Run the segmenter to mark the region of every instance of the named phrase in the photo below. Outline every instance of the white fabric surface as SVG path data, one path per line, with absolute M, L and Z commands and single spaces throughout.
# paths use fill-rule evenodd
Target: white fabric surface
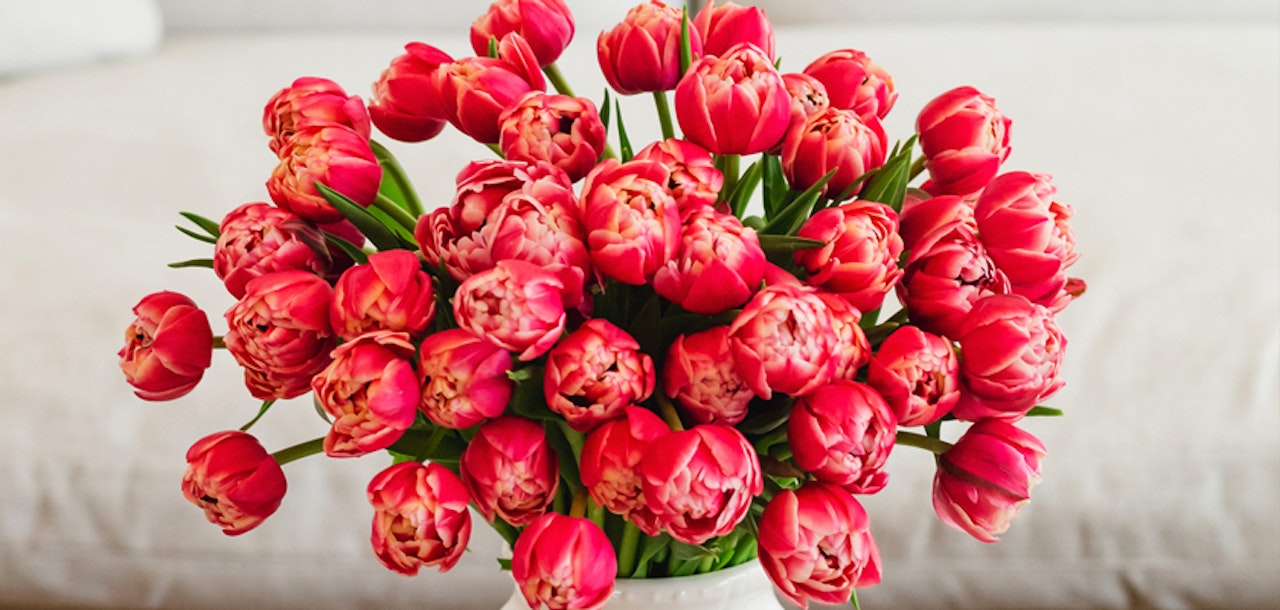
M 163 30 L 160 11 L 154 0 L 0 0 L 0 75 L 75 64 L 148 52 L 159 44 Z
M 970 26 L 789 28 L 778 33 L 784 67 L 798 67 L 831 48 L 860 47 L 893 73 L 902 96 L 888 126 L 892 137 L 906 137 L 917 108 L 940 91 L 968 82 L 993 95 L 1014 122 L 1011 168 L 1050 172 L 1077 213 L 1073 223 L 1090 292 L 1059 319 L 1070 341 L 1064 373 L 1067 385 L 1051 402 L 1068 416 L 1026 424 L 1048 445 L 1044 482 L 1001 543 L 985 546 L 937 522 L 928 501 L 932 464 L 927 454 L 903 447 L 891 457 L 889 488 L 865 500 L 883 556 L 884 583 L 859 594 L 864 608 L 1196 607 L 1263 608 L 1280 605 L 1280 304 L 1279 35 L 1273 26 Z M 160 288 L 184 292 L 213 314 L 216 333 L 231 301 L 206 270 L 167 270 L 165 262 L 209 255 L 206 248 L 171 229 L 182 209 L 216 218 L 240 203 L 261 199 L 273 161 L 258 123 L 265 98 L 300 74 L 325 75 L 361 94 L 413 33 L 372 35 L 238 35 L 172 38 L 154 56 L 0 83 L 0 333 L 0 607 L 325 608 L 497 608 L 511 591 L 494 560 L 499 540 L 480 526 L 470 552 L 452 573 L 403 578 L 380 567 L 369 549 L 365 482 L 387 462 L 377 455 L 343 462 L 314 457 L 286 466 L 290 491 L 277 515 L 241 538 L 226 538 L 180 496 L 178 485 L 188 444 L 211 431 L 238 427 L 257 411 L 225 352 L 196 392 L 173 403 L 145 404 L 132 396 L 114 362 L 136 299 Z M 395 147 L 429 202 L 446 202 L 456 170 L 488 151 L 451 133 L 431 144 Z M 321 435 L 325 427 L 305 401 L 281 403 L 254 430 L 272 450 Z M 578 41 L 562 64 L 580 92 L 601 92 L 591 47 Z M 629 99 L 628 126 L 634 140 L 656 132 L 644 99 Z M 457 35 L 432 41 L 461 54 L 466 40 Z

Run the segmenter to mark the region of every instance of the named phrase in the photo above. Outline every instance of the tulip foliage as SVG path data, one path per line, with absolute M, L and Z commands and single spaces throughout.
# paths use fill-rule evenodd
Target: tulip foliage
M 172 265 L 212 268 L 232 299 L 220 338 L 191 298 L 158 291 L 138 304 L 119 359 L 127 380 L 146 401 L 178 399 L 196 388 L 215 348 L 227 348 L 262 408 L 241 430 L 215 433 L 192 446 L 182 484 L 187 496 L 230 536 L 256 528 L 280 506 L 286 488 L 281 464 L 319 452 L 335 458 L 385 454 L 392 464 L 369 485 L 374 553 L 387 568 L 407 574 L 455 566 L 479 517 L 510 542 L 516 584 L 532 608 L 599 608 L 619 578 L 677 577 L 720 570 L 758 557 L 780 592 L 797 604 L 842 602 L 883 575 L 873 521 L 857 499 L 891 483 L 886 460 L 898 444 L 939 454 L 932 500 L 941 521 L 988 543 L 1006 530 L 1039 478 L 1044 445 L 1016 424 L 1026 416 L 1060 413 L 1040 405 L 1058 390 L 1066 340 L 1054 317 L 1085 290 L 1068 272 L 1077 257 L 1067 206 L 1045 174 L 1001 170 L 1009 154 L 1009 122 L 990 97 L 968 86 L 945 92 L 919 112 L 916 134 L 892 144 L 881 122 L 898 99 L 891 75 L 858 49 L 835 49 L 793 73 L 779 69 L 772 28 L 761 9 L 712 2 L 695 16 L 655 1 L 643 2 L 597 38 L 597 57 L 614 95 L 652 95 L 663 133 L 627 133 L 617 100 L 577 98 L 554 63 L 575 34 L 572 15 L 562 0 L 498 0 L 471 27 L 474 56 L 457 57 L 422 42 L 409 43 L 375 82 L 367 103 L 324 78 L 300 78 L 267 101 L 262 124 L 280 163 L 264 175 L 270 200 L 237 206 L 219 223 L 188 212 L 185 233 L 212 246 L 212 256 Z M 488 147 L 487 157 L 460 164 L 452 202 L 425 210 L 406 171 L 370 127 L 401 143 L 428 140 L 450 126 Z M 247 431 L 276 402 L 310 393 L 324 422 L 315 438 L 270 454 Z

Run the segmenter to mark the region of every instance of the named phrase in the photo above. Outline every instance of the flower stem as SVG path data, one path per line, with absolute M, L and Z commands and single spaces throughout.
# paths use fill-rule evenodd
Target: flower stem
M 371 140 L 370 145 L 383 167 L 385 172 L 389 175 L 405 198 L 405 203 L 408 207 L 408 212 L 415 217 L 424 213 L 421 201 L 401 164 L 387 148 L 378 142 Z
M 676 410 L 673 404 L 667 396 L 661 391 L 655 391 L 654 396 L 658 403 L 660 410 L 660 414 L 664 420 L 673 431 L 683 431 L 684 427 Z
M 484 145 L 488 148 L 501 159 L 505 159 L 505 156 L 502 151 L 499 145 L 493 143 L 489 143 Z
M 944 441 L 916 433 L 899 430 L 896 435 L 896 444 L 910 446 L 927 450 L 935 454 L 940 455 L 949 450 L 953 445 Z
M 544 73 L 552 84 L 556 91 L 563 95 L 571 97 L 577 97 L 574 93 L 556 64 L 554 62 L 543 67 Z
M 213 341 L 213 349 L 225 349 L 226 347 L 223 336 L 214 336 Z
M 657 110 L 664 139 L 669 139 L 674 138 L 674 131 L 669 103 L 665 91 L 660 90 L 652 92 Z
M 915 159 L 910 167 L 909 172 L 908 183 L 915 179 L 918 175 L 924 171 L 926 158 L 922 155 Z
M 385 213 L 393 219 L 396 223 L 412 232 L 415 228 L 417 220 L 398 204 L 394 201 L 382 194 L 378 194 L 374 203 L 374 207 Z
M 240 428 L 240 431 L 246 432 L 255 424 L 258 422 L 276 401 L 272 399 L 263 402 L 257 415 L 250 420 L 250 421 Z
M 586 514 L 588 495 L 585 487 L 581 487 L 575 491 L 569 513 L 569 516 L 584 518 Z
M 617 577 L 622 578 L 629 578 L 634 574 L 636 566 L 639 542 L 641 537 L 641 531 L 628 519 L 625 523 L 621 540 L 618 549 L 618 568 Z
M 323 451 L 324 436 L 307 441 L 303 442 L 281 450 L 277 451 L 272 454 L 273 458 L 282 466 L 290 462 L 312 455 L 320 453 Z
M 740 155 L 734 154 L 718 155 L 716 166 L 722 172 L 723 178 L 723 182 L 721 190 L 721 195 L 725 197 L 732 196 L 739 179 Z

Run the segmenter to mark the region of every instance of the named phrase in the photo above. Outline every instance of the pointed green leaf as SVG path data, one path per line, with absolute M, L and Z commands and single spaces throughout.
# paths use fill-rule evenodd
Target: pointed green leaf
M 1060 409 L 1043 406 L 1035 406 L 1027 412 L 1026 416 L 1061 416 L 1065 413 Z
M 365 264 L 368 260 L 368 254 L 344 238 L 328 232 L 323 232 L 324 237 L 326 242 L 340 249 L 357 264 Z
M 199 241 L 211 244 L 216 244 L 217 238 L 192 231 L 181 226 L 175 225 L 175 228 L 184 234 Z
M 604 91 L 603 102 L 600 107 L 599 116 L 607 134 L 609 128 L 612 108 L 611 105 L 610 91 L 607 87 Z
M 200 258 L 198 259 L 192 259 L 184 261 L 169 263 L 167 267 L 174 268 L 183 268 L 196 267 L 213 269 L 213 259 Z
M 183 217 L 195 224 L 204 230 L 210 235 L 216 238 L 220 235 L 220 225 L 214 221 L 193 213 L 184 211 L 178 213 Z
M 730 196 L 729 201 L 736 217 L 741 218 L 763 175 L 763 165 L 761 161 L 755 161 L 743 174 L 734 187 L 734 191 Z
M 631 160 L 633 156 L 633 150 L 631 146 L 623 120 L 622 114 L 619 101 L 615 99 L 615 110 L 617 117 L 618 134 L 620 146 L 620 160 L 625 163 Z
M 834 168 L 821 179 L 798 196 L 774 218 L 773 217 L 762 231 L 764 233 L 789 235 L 795 233 L 808 217 L 809 210 L 821 195 L 822 190 L 835 174 Z
M 764 209 L 765 219 L 772 219 L 784 207 L 790 191 L 781 167 L 780 157 L 766 154 L 761 158 L 764 189 Z
M 367 209 L 320 182 L 315 182 L 316 190 L 336 209 L 346 218 L 380 250 L 402 249 L 414 249 L 401 243 L 394 232 L 386 225 L 381 222 Z
M 690 19 L 687 8 L 682 8 L 682 14 L 679 47 L 680 47 L 679 60 L 680 73 L 682 76 L 687 72 L 693 61 L 690 38 Z
M 499 42 L 496 36 L 491 35 L 488 42 L 488 51 L 487 53 L 489 58 L 499 58 Z
M 761 248 L 767 256 L 793 254 L 797 251 L 823 246 L 826 242 L 790 235 L 760 234 L 758 237 Z

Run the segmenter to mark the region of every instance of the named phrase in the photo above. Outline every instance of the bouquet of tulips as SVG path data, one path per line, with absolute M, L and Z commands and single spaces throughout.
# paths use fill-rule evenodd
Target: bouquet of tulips
M 597 39 L 598 64 L 615 95 L 652 94 L 663 134 L 637 149 L 624 126 L 619 103 L 574 96 L 554 63 L 574 34 L 574 20 L 562 0 L 498 0 L 470 28 L 474 56 L 456 57 L 424 43 L 409 43 L 375 82 L 368 103 L 325 78 L 301 78 L 269 98 L 262 123 L 279 160 L 266 185 L 272 203 L 247 203 L 216 222 L 188 212 L 185 233 L 212 245 L 212 257 L 173 265 L 211 267 L 236 302 L 225 313 L 226 333 L 215 337 L 206 314 L 184 295 L 161 291 L 140 300 L 119 357 L 126 378 L 143 400 L 174 400 L 195 388 L 217 347 L 230 352 L 261 409 L 244 428 L 207 435 L 189 449 L 182 491 L 230 536 L 253 530 L 279 507 L 287 487 L 281 465 L 315 453 L 341 459 L 385 451 L 391 464 L 368 484 L 374 553 L 386 567 L 411 576 L 424 566 L 449 571 L 468 544 L 476 512 L 511 544 L 510 571 L 531 608 L 600 608 L 619 578 L 673 577 L 719 570 L 758 558 L 779 591 L 795 603 L 839 603 L 881 578 L 880 557 L 859 494 L 874 494 L 887 484 L 886 459 L 896 445 L 915 446 L 938 455 L 932 501 L 940 520 L 985 542 L 1005 531 L 1039 478 L 1043 444 L 1016 425 L 1026 415 L 1058 414 L 1040 403 L 1056 392 L 1066 341 L 1054 319 L 1085 287 L 1065 273 L 1077 258 L 1069 217 L 1047 175 L 999 169 L 1009 154 L 1009 119 L 980 91 L 967 86 L 944 92 L 919 112 L 915 136 L 891 146 L 880 122 L 897 100 L 892 77 L 857 49 L 832 50 L 796 72 L 779 71 L 772 28 L 760 9 L 713 2 L 694 16 L 656 1 L 641 3 Z M 404 142 L 428 141 L 450 125 L 497 153 L 461 167 L 451 204 L 425 211 L 405 170 L 371 132 Z M 328 429 L 321 437 L 270 453 L 247 431 L 275 402 L 309 394 Z M 943 441 L 942 423 L 966 427 Z

